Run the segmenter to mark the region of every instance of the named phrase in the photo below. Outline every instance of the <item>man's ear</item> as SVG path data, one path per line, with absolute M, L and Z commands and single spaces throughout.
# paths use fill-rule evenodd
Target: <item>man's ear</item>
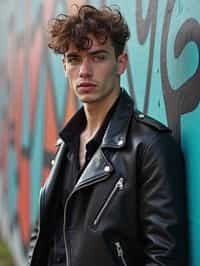
M 65 57 L 63 55 L 62 61 L 64 69 L 64 73 L 66 77 L 66 66 Z
M 126 52 L 124 52 L 118 56 L 117 61 L 118 63 L 117 74 L 120 75 L 125 72 L 128 62 L 128 53 Z

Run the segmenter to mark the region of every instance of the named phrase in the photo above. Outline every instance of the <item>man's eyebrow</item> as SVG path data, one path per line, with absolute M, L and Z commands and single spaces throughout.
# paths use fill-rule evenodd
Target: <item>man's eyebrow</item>
M 102 49 L 100 50 L 96 50 L 88 52 L 89 54 L 94 55 L 102 53 L 108 54 L 109 52 L 106 50 Z
M 67 54 L 64 56 L 68 58 L 71 57 L 79 57 L 80 56 L 78 52 L 72 52 Z
M 89 51 L 88 54 L 91 55 L 106 54 L 110 53 L 106 50 L 102 49 L 99 50 Z M 79 52 L 71 52 L 63 56 L 66 58 L 76 57 L 80 57 L 80 56 Z

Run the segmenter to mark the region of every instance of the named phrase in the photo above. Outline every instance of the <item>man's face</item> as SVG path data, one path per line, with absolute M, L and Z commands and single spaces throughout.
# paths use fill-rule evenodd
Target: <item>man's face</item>
M 63 59 L 65 73 L 68 79 L 69 84 L 73 89 L 77 97 L 84 103 L 89 104 L 102 101 L 119 93 L 120 86 L 119 81 L 119 77 L 124 71 L 126 67 L 127 63 L 127 55 L 125 52 L 116 58 L 115 52 L 110 40 L 108 39 L 104 44 L 100 44 L 91 34 L 88 38 L 92 39 L 93 43 L 92 47 L 88 50 L 80 51 L 72 44 L 70 45 L 68 50 L 65 55 L 64 60 Z

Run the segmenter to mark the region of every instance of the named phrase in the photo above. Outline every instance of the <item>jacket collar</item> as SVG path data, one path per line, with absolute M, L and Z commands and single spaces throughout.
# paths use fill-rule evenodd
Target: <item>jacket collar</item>
M 122 89 L 122 92 L 118 103 L 115 111 L 106 131 L 102 141 L 101 147 L 104 148 L 120 148 L 124 146 L 126 142 L 126 138 L 130 119 L 133 113 L 133 101 L 124 89 Z M 83 107 L 76 112 L 76 113 L 64 128 L 59 134 L 62 140 L 67 143 L 71 140 L 69 139 L 75 135 L 73 134 L 78 134 L 75 131 L 78 124 L 81 128 L 85 126 L 86 120 L 86 119 Z
M 70 120 L 64 128 L 60 131 L 59 135 L 60 137 L 66 144 L 70 142 L 71 138 L 72 138 L 76 135 L 80 133 L 84 128 L 86 123 L 86 119 L 85 114 L 83 107 L 81 107 Z M 76 131 L 78 130 L 79 132 Z
M 117 107 L 109 124 L 104 136 L 102 143 L 102 148 L 121 148 L 125 145 L 128 129 L 130 122 L 130 120 L 133 114 L 133 101 L 124 89 L 123 90 L 121 96 L 118 103 Z

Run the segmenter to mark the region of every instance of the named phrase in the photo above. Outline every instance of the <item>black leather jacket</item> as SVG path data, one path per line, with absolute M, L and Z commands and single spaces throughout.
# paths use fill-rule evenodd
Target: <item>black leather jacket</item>
M 64 225 L 63 229 L 65 242 L 67 266 L 112 266 L 116 265 L 127 266 L 161 266 L 167 265 L 174 266 L 185 265 L 183 256 L 180 252 L 182 241 L 179 201 L 175 190 L 180 179 L 184 178 L 183 164 L 180 152 L 168 128 L 156 121 L 134 110 L 131 98 L 123 91 L 117 107 L 104 136 L 102 143 L 71 192 L 65 204 L 64 213 Z M 63 141 L 56 156 L 54 165 L 47 180 L 40 193 L 40 212 L 37 232 L 32 236 L 29 262 L 30 266 L 47 266 L 47 261 L 50 237 L 53 233 L 56 220 L 57 201 L 60 189 L 63 163 L 67 164 L 66 159 L 67 146 L 64 139 L 68 126 L 62 133 Z

